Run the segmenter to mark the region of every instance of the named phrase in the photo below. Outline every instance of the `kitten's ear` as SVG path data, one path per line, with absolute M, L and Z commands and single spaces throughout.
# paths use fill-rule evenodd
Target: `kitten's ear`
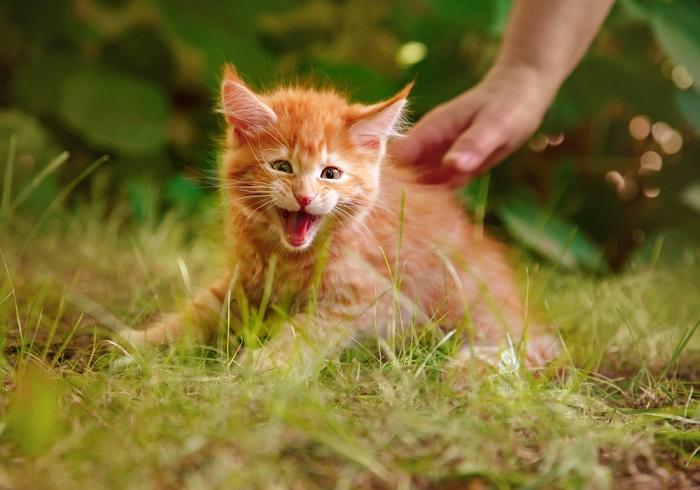
M 353 141 L 358 145 L 365 148 L 383 151 L 389 138 L 398 134 L 401 125 L 406 99 L 413 85 L 412 81 L 395 95 L 389 99 L 365 108 L 356 115 L 351 116 L 350 120 L 352 124 L 350 130 Z
M 221 86 L 221 110 L 228 123 L 232 127 L 239 138 L 255 135 L 277 122 L 277 116 L 272 109 L 268 106 L 253 92 L 248 88 L 238 75 L 233 65 L 225 64 L 223 72 L 223 80 Z

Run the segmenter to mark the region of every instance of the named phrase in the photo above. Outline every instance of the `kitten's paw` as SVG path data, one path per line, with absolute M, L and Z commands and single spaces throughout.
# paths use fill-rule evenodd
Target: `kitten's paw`
M 263 373 L 271 371 L 287 371 L 293 368 L 294 364 L 290 355 L 281 354 L 278 352 L 272 352 L 264 346 L 256 349 L 245 348 L 242 352 L 237 354 L 237 364 L 247 370 L 258 373 Z
M 467 391 L 474 383 L 474 378 L 482 379 L 486 376 L 497 373 L 501 354 L 503 348 L 492 346 L 475 346 L 471 349 L 465 345 L 453 358 L 449 359 L 441 371 L 441 380 L 451 387 L 453 391 L 462 392 Z
M 239 355 L 239 365 L 257 372 L 278 371 L 290 371 L 306 364 L 308 352 L 300 349 L 297 344 L 278 341 L 274 339 L 267 344 L 259 348 L 253 349 L 245 349 Z
M 264 348 L 252 349 L 246 349 L 238 355 L 238 364 L 243 367 L 259 373 L 270 371 L 276 369 L 283 369 L 289 367 L 289 363 L 284 359 L 273 356 Z
M 303 342 L 287 336 L 281 336 L 256 349 L 245 349 L 239 355 L 238 365 L 259 372 L 264 372 L 274 370 L 278 372 L 311 372 L 321 367 L 327 359 L 322 353 Z
M 143 330 L 128 329 L 118 333 L 118 339 L 139 350 L 143 350 L 151 346 L 146 339 L 146 332 Z
M 181 329 L 181 325 L 179 315 L 165 315 L 160 319 L 148 325 L 145 329 L 141 330 L 129 329 L 118 334 L 121 339 L 138 349 L 143 349 L 150 348 L 172 344 L 180 337 Z
M 526 366 L 531 369 L 536 368 L 540 368 L 545 366 L 557 358 L 561 352 L 561 345 L 558 338 L 552 335 L 546 334 L 541 334 L 527 339 L 526 355 L 525 358 Z

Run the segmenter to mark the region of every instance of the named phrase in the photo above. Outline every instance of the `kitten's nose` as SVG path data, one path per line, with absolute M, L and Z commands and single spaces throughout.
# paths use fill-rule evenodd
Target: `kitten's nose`
M 295 195 L 295 197 L 297 201 L 300 205 L 302 210 L 313 200 L 313 196 L 303 196 Z

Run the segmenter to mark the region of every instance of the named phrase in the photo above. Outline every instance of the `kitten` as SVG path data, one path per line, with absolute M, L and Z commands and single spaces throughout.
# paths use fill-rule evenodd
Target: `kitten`
M 134 344 L 171 344 L 187 331 L 201 341 L 211 340 L 221 327 L 220 317 L 228 298 L 235 298 L 227 315 L 239 329 L 248 304 L 284 305 L 291 316 L 281 321 L 264 347 L 257 351 L 264 366 L 303 362 L 312 350 L 325 356 L 362 334 L 384 334 L 395 326 L 436 322 L 449 328 L 465 327 L 472 342 L 488 351 L 504 345 L 508 332 L 517 343 L 524 325 L 521 301 L 502 246 L 488 237 L 479 237 L 452 192 L 447 188 L 420 184 L 413 169 L 394 165 L 385 154 L 389 139 L 398 134 L 411 84 L 389 99 L 369 106 L 351 103 L 334 91 L 284 87 L 265 94 L 255 94 L 237 74 L 233 66 L 225 66 L 221 90 L 221 110 L 228 125 L 219 173 L 227 219 L 229 266 L 220 281 L 201 294 L 185 312 L 164 318 L 144 331 L 130 331 L 128 337 Z M 554 343 L 547 336 L 539 337 L 528 357 L 533 364 L 542 364 L 554 354 Z

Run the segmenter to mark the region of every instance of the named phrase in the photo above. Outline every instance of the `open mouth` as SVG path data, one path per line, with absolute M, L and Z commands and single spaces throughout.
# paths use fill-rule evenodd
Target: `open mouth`
M 320 216 L 301 211 L 291 211 L 280 209 L 279 210 L 287 242 L 294 247 L 300 247 L 306 244 L 312 235 L 315 228 L 318 223 Z

